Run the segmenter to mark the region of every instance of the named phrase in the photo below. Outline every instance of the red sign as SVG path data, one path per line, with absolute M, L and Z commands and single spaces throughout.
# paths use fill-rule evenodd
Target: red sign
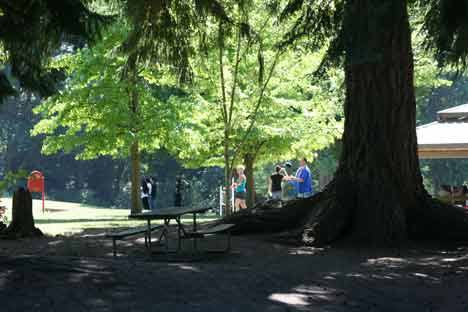
M 44 213 L 45 190 L 44 181 L 44 175 L 39 171 L 33 171 L 28 178 L 27 185 L 28 191 L 33 192 L 42 193 L 42 209 Z
M 44 190 L 44 177 L 42 173 L 38 171 L 32 171 L 28 179 L 27 187 L 30 192 L 43 192 Z

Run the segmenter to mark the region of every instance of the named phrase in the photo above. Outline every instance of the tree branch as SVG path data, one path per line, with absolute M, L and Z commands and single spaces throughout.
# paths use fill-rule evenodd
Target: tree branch
M 231 162 L 234 163 L 237 157 L 238 152 L 243 142 L 247 139 L 251 132 L 256 121 L 257 115 L 263 101 L 265 92 L 270 80 L 271 80 L 273 74 L 279 59 L 279 58 L 284 51 L 283 49 L 278 49 L 273 62 L 270 68 L 267 78 L 262 87 L 255 107 L 252 114 L 251 113 L 252 118 L 248 128 L 244 135 L 237 145 L 234 149 L 233 157 Z

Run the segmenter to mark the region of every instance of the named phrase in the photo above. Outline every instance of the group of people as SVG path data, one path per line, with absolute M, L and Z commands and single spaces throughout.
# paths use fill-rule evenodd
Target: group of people
M 300 166 L 294 175 L 288 173 L 288 170 L 292 171 L 292 164 L 288 161 L 284 167 L 277 165 L 275 168 L 275 172 L 269 177 L 268 192 L 271 198 L 277 200 L 299 198 L 308 198 L 313 195 L 312 176 L 311 172 L 309 168 L 307 159 L 305 157 L 300 159 Z M 247 208 L 246 201 L 246 178 L 243 166 L 237 166 L 234 177 L 234 181 L 231 186 L 234 192 L 234 203 L 235 209 L 243 209 Z
M 276 200 L 296 198 L 308 198 L 313 195 L 312 176 L 311 172 L 309 168 L 307 159 L 305 157 L 300 159 L 300 166 L 294 175 L 290 175 L 287 169 L 291 170 L 292 166 L 290 162 L 287 162 L 284 167 L 277 165 L 273 174 L 269 177 L 268 190 L 271 198 Z
M 156 210 L 156 203 L 157 183 L 155 177 L 151 176 L 149 177 L 143 177 L 141 180 L 141 185 L 140 187 L 142 204 L 144 210 Z M 183 175 L 177 175 L 176 178 L 174 197 L 174 207 L 180 207 L 184 205 L 184 194 L 189 187 L 190 189 L 190 184 L 186 181 Z
M 276 200 L 298 198 L 308 198 L 313 195 L 312 176 L 308 166 L 308 162 L 305 157 L 300 160 L 300 165 L 295 175 L 289 174 L 288 170 L 292 171 L 292 166 L 289 161 L 283 167 L 278 164 L 275 168 L 275 172 L 269 177 L 268 190 L 270 197 Z M 246 200 L 247 196 L 247 189 L 246 185 L 247 181 L 244 171 L 244 166 L 237 166 L 234 176 L 234 180 L 231 187 L 234 192 L 234 205 L 237 210 L 247 208 Z M 156 198 L 157 184 L 154 177 L 143 177 L 141 181 L 141 198 L 144 210 L 152 210 L 156 209 Z M 177 176 L 174 198 L 174 206 L 182 206 L 184 189 L 189 187 L 189 183 L 181 176 Z

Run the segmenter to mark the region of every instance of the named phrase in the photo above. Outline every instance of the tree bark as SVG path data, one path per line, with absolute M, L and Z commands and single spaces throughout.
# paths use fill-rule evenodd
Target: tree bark
M 339 167 L 335 176 L 336 200 L 336 209 L 348 210 L 349 219 L 347 225 L 353 239 L 360 241 L 369 241 L 377 245 L 401 242 L 407 238 L 407 211 L 420 205 L 420 198 L 426 195 L 422 182 L 417 153 L 416 124 L 415 120 L 416 108 L 413 79 L 413 58 L 410 32 L 406 1 L 400 0 L 375 1 L 371 0 L 357 0 L 346 3 L 345 26 L 347 35 L 345 74 L 346 80 L 345 125 L 343 140 L 343 148 Z M 311 231 L 320 238 L 319 231 Z
M 416 125 L 415 121 L 416 109 L 413 79 L 413 58 L 406 0 L 351 0 L 346 2 L 344 22 L 346 95 L 345 108 L 345 126 L 343 138 L 343 147 L 339 165 L 334 178 L 324 191 L 311 199 L 285 205 L 282 210 L 285 214 L 290 206 L 301 206 L 294 210 L 296 223 L 293 227 L 301 229 L 291 233 L 304 242 L 321 246 L 345 237 L 354 243 L 376 246 L 398 245 L 408 238 L 468 239 L 467 215 L 463 210 L 437 202 L 430 197 L 423 186 L 417 153 Z M 258 221 L 255 225 L 263 224 L 270 229 L 277 229 L 281 218 L 265 217 L 273 214 L 261 208 L 261 217 L 247 216 L 252 220 Z M 253 222 L 239 217 L 235 221 L 240 227 Z
M 138 136 L 139 128 L 138 130 L 139 120 L 139 96 L 137 86 L 138 81 L 137 66 L 137 56 L 133 53 L 129 58 L 127 66 L 128 66 L 129 92 L 129 103 L 130 111 L 133 117 L 135 127 L 132 129 L 134 136 L 133 141 L 130 147 L 131 169 L 131 213 L 138 213 L 142 211 L 142 207 L 140 201 L 140 157 Z
M 131 213 L 138 213 L 142 211 L 142 208 L 140 202 L 140 159 L 138 141 L 135 140 L 131 146 Z
M 228 139 L 225 138 L 224 147 L 224 183 L 225 187 L 224 194 L 225 198 L 224 202 L 225 204 L 224 211 L 224 215 L 229 216 L 232 212 L 231 198 L 232 194 L 231 183 L 232 185 L 232 175 L 231 160 L 229 156 L 229 143 Z
M 246 179 L 247 193 L 246 203 L 248 208 L 250 208 L 254 207 L 256 200 L 256 193 L 254 177 L 254 165 L 255 159 L 254 155 L 250 154 L 246 154 L 245 156 L 244 154 L 244 162 Z
M 347 1 L 344 24 L 347 40 L 346 45 L 345 80 L 346 84 L 345 125 L 340 163 L 331 186 L 325 191 L 332 193 L 334 199 L 327 208 L 327 213 L 315 215 L 306 226 L 308 233 L 316 243 L 324 243 L 334 240 L 346 232 L 352 240 L 377 245 L 397 244 L 407 239 L 410 212 L 422 206 L 427 194 L 423 187 L 417 153 L 416 124 L 415 120 L 416 110 L 413 76 L 413 58 L 410 32 L 406 1 L 400 0 L 375 1 L 371 0 Z M 342 219 L 340 229 L 334 225 L 337 217 Z
M 43 233 L 39 229 L 35 227 L 33 215 L 32 204 L 32 200 L 31 193 L 23 188 L 19 188 L 18 190 L 14 192 L 13 198 L 12 213 L 12 220 L 8 227 L 1 232 L 0 233 L 0 237 L 7 238 L 13 238 L 36 237 L 43 236 Z

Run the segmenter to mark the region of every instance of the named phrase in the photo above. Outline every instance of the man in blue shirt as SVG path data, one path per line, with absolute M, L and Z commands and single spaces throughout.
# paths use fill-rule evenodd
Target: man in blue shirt
M 297 190 L 297 198 L 308 198 L 313 195 L 312 180 L 312 176 L 310 170 L 307 165 L 307 159 L 303 157 L 300 161 L 300 167 L 297 171 L 295 177 L 289 177 L 289 180 L 296 182 Z

